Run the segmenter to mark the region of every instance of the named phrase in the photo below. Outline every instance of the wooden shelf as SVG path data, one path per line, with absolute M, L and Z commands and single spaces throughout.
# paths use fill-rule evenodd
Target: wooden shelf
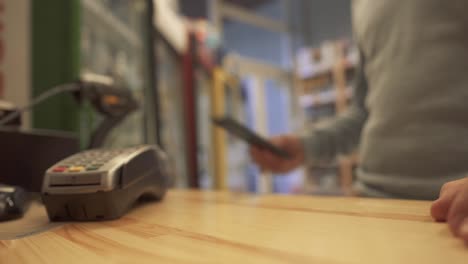
M 333 73 L 334 67 L 329 67 L 331 68 L 324 69 L 313 73 L 309 75 L 311 76 L 306 76 L 298 77 L 300 80 L 305 81 L 310 81 L 319 80 L 325 77 L 332 77 Z M 336 64 L 341 64 L 344 68 L 344 70 L 348 73 L 354 71 L 357 65 L 353 63 L 346 59 L 341 59 L 336 62 L 334 66 L 336 66 Z
M 335 71 L 336 65 L 341 65 L 342 68 L 339 71 L 344 70 L 344 74 L 345 78 L 351 74 L 355 71 L 356 66 L 345 60 L 341 60 L 343 61 L 338 62 L 333 69 L 330 69 L 306 78 L 299 78 L 296 82 L 300 84 L 301 89 L 300 90 L 301 95 L 309 94 L 314 92 L 319 89 L 332 85 L 335 81 L 335 76 L 336 78 Z
M 324 69 L 304 78 L 298 78 L 297 83 L 299 86 L 299 103 L 303 109 L 310 107 L 321 108 L 319 107 L 334 105 L 336 110 L 335 113 L 338 115 L 346 110 L 352 96 L 351 89 L 348 85 L 349 80 L 349 76 L 355 72 L 356 64 L 347 59 L 344 53 L 343 46 L 338 43 L 336 46 L 336 53 L 338 58 L 334 65 L 328 69 Z M 349 156 L 339 158 L 338 163 L 338 171 L 340 182 L 340 188 L 344 194 L 350 194 L 353 180 L 353 169 L 358 162 L 357 153 Z M 319 91 L 325 89 L 327 91 Z M 322 94 L 324 93 L 331 93 L 329 94 Z
M 304 108 L 313 107 L 318 107 L 326 105 L 335 104 L 337 100 L 337 94 L 336 89 L 330 89 L 330 90 L 322 92 L 318 92 L 313 94 L 308 94 L 300 96 L 299 101 L 299 105 Z M 347 87 L 345 91 L 345 95 L 346 101 L 350 100 L 352 96 L 352 91 L 351 87 Z
M 315 77 L 302 80 L 299 80 L 300 85 L 302 89 L 301 90 L 301 94 L 308 94 L 320 88 L 324 87 L 328 85 L 332 82 L 332 78 L 331 74 L 327 74 L 329 75 L 325 75 L 317 76 Z

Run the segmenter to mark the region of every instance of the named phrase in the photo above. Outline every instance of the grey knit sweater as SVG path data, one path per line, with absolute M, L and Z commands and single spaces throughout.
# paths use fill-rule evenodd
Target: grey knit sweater
M 360 48 L 362 56 L 356 79 L 354 101 L 348 111 L 331 122 L 317 126 L 304 138 L 309 162 L 327 160 L 339 154 L 345 154 L 358 147 L 361 160 L 357 173 L 356 189 L 364 195 L 373 196 L 418 199 L 433 199 L 437 197 L 441 186 L 444 182 L 468 176 L 468 0 L 354 0 L 353 5 L 353 24 L 355 38 Z

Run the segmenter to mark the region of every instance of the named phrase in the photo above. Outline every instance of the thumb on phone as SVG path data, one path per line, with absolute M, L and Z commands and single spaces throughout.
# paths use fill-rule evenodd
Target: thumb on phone
M 250 146 L 250 154 L 255 163 L 262 168 L 276 173 L 283 173 L 288 172 L 300 166 L 304 161 L 304 148 L 301 141 L 297 136 L 293 135 L 282 135 L 270 139 L 271 143 L 280 148 L 284 150 L 291 155 L 291 159 L 282 158 L 274 154 L 267 150 L 254 146 Z

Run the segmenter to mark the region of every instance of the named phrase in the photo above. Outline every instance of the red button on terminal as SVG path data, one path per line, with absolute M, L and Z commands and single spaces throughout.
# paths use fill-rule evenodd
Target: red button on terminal
M 53 172 L 63 172 L 68 168 L 64 167 L 57 167 L 53 169 Z

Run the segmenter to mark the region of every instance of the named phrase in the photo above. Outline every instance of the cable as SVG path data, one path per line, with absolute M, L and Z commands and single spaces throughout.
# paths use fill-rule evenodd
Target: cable
M 67 83 L 69 84 L 64 84 L 56 86 L 43 93 L 37 97 L 38 98 L 33 99 L 31 103 L 9 114 L 0 120 L 0 127 L 5 125 L 6 124 L 10 121 L 16 118 L 22 114 L 35 106 L 51 97 L 55 96 L 55 95 L 67 92 L 72 92 L 80 90 L 81 88 L 80 84 L 76 83 Z

